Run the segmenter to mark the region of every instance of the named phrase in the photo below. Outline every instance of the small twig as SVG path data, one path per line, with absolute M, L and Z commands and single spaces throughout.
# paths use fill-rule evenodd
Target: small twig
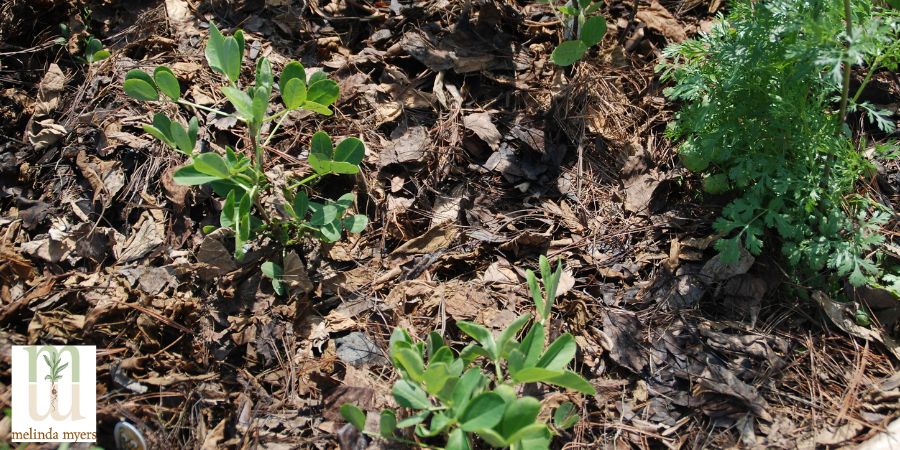
M 524 22 L 526 26 L 531 27 L 547 27 L 559 25 L 562 23 L 560 19 L 556 19 L 544 22 L 540 22 L 525 19 Z

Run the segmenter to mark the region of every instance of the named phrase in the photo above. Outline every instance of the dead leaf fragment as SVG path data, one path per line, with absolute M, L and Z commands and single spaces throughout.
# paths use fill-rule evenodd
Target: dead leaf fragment
M 450 246 L 455 240 L 458 235 L 458 231 L 456 227 L 452 226 L 444 226 L 437 228 L 432 228 L 423 234 L 408 241 L 394 250 L 391 254 L 392 256 L 413 255 L 432 253 Z
M 384 144 L 384 147 L 380 153 L 379 166 L 384 167 L 392 164 L 417 163 L 422 161 L 428 141 L 428 134 L 426 128 L 422 126 L 417 126 L 409 128 L 397 128 L 391 135 L 391 140 Z
M 221 448 L 220 444 L 224 439 L 225 429 L 228 419 L 223 419 L 211 430 L 205 435 L 201 449 L 202 450 L 215 450 Z
M 490 114 L 482 112 L 468 115 L 464 118 L 464 126 L 476 135 L 493 149 L 496 150 L 500 142 L 501 135 L 496 126 L 492 123 Z
M 52 119 L 45 119 L 37 122 L 32 122 L 26 134 L 27 141 L 32 144 L 35 150 L 39 152 L 49 148 L 61 140 L 69 131 L 63 126 L 58 124 Z
M 95 202 L 100 201 L 104 207 L 108 207 L 112 202 L 116 194 L 124 187 L 125 181 L 125 175 L 118 161 L 104 161 L 94 156 L 87 156 L 83 150 L 78 153 L 76 160 L 76 164 L 91 185 L 94 191 L 93 200 Z
M 224 232 L 217 231 L 205 236 L 196 255 L 197 261 L 196 269 L 200 278 L 204 280 L 211 280 L 216 277 L 226 274 L 237 269 L 237 266 L 232 255 L 227 249 L 222 241 Z
M 606 337 L 605 342 L 609 347 L 605 348 L 616 363 L 637 373 L 641 373 L 647 362 L 646 357 L 637 338 L 640 334 L 640 322 L 635 314 L 627 311 L 607 308 L 602 311 L 603 333 Z
M 58 65 L 52 62 L 47 70 L 38 87 L 38 92 L 37 101 L 34 106 L 34 114 L 36 117 L 45 116 L 56 110 L 60 100 L 60 98 L 65 86 L 66 78 Z
M 670 12 L 656 0 L 653 0 L 649 7 L 641 6 L 636 14 L 636 18 L 647 25 L 651 29 L 660 33 L 670 41 L 676 43 L 681 42 L 687 39 L 687 35 L 684 28 Z
M 755 258 L 744 248 L 740 248 L 740 255 L 738 261 L 729 264 L 722 262 L 722 255 L 718 254 L 712 258 L 705 264 L 701 270 L 700 275 L 703 280 L 708 283 L 721 282 L 728 280 L 736 276 L 746 274 L 755 262 Z
M 155 249 L 164 242 L 165 233 L 163 224 L 157 223 L 153 215 L 149 212 L 144 211 L 134 227 L 134 231 L 130 237 L 123 243 L 118 243 L 114 248 L 114 252 L 119 262 L 124 263 L 131 262 L 141 258 Z

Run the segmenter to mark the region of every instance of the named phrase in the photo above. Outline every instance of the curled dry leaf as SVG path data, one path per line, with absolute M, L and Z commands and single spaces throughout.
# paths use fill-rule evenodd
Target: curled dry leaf
M 501 135 L 496 126 L 492 123 L 490 114 L 484 112 L 467 115 L 464 119 L 464 124 L 466 128 L 473 132 L 493 149 L 496 150 L 500 144 Z
M 671 42 L 681 42 L 687 39 L 687 35 L 685 29 L 668 10 L 656 0 L 653 0 L 649 7 L 640 7 L 635 17 L 640 21 L 645 23 L 651 29 L 661 34 Z

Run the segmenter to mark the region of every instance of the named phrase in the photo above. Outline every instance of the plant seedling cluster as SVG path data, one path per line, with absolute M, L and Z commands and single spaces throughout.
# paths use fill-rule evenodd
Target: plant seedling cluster
M 598 44 L 606 34 L 607 24 L 603 16 L 598 13 L 603 3 L 595 0 L 572 0 L 564 5 L 557 5 L 554 0 L 537 0 L 537 3 L 550 4 L 554 11 L 563 23 L 568 25 L 572 30 L 571 34 L 577 38 L 565 40 L 551 52 L 551 61 L 560 66 L 569 66 L 580 60 L 590 48 Z
M 579 374 L 567 368 L 578 350 L 574 337 L 566 332 L 548 345 L 546 331 L 562 270 L 561 261 L 553 271 L 547 257 L 541 256 L 540 263 L 543 290 L 532 270 L 526 272 L 527 280 L 535 305 L 537 316 L 527 314 L 519 316 L 496 339 L 489 330 L 473 322 L 457 321 L 457 328 L 474 340 L 458 353 L 447 345 L 440 334 L 432 331 L 425 342 L 415 340 L 403 329 L 395 329 L 390 339 L 390 359 L 401 378 L 393 385 L 392 393 L 396 404 L 411 411 L 410 415 L 401 418 L 397 412 L 387 409 L 380 412 L 378 435 L 385 439 L 433 448 L 437 447 L 423 442 L 444 441 L 443 447 L 449 450 L 472 449 L 474 435 L 493 447 L 508 447 L 514 449 L 548 449 L 555 432 L 572 427 L 580 418 L 571 402 L 566 402 L 554 411 L 552 425 L 538 419 L 542 403 L 534 397 L 520 395 L 520 386 L 530 383 L 542 383 L 590 395 L 596 394 L 593 386 Z M 366 414 L 352 404 L 345 404 L 339 409 L 344 418 L 358 430 L 365 432 Z M 415 441 L 405 438 L 400 430 L 411 427 Z M 519 334 L 530 322 L 532 327 L 518 340 Z M 487 365 L 493 365 L 493 373 L 485 370 Z
M 682 162 L 689 170 L 703 174 L 703 188 L 709 193 L 730 195 L 733 199 L 725 208 L 713 228 L 724 237 L 715 244 L 726 263 L 738 260 L 742 248 L 755 255 L 762 251 L 767 229 L 776 233 L 789 264 L 815 277 L 827 266 L 854 285 L 894 285 L 897 293 L 900 288 L 880 247 L 884 240 L 881 228 L 891 217 L 890 211 L 857 186 L 876 172 L 874 166 L 856 150 L 867 145 L 854 139 L 845 123 L 846 110 L 865 110 L 866 118 L 887 133 L 895 131 L 890 114 L 858 100 L 873 72 L 885 68 L 894 72 L 900 59 L 900 13 L 882 8 L 867 0 L 846 1 L 843 9 L 841 2 L 777 0 L 763 2 L 739 1 L 731 5 L 730 14 L 707 35 L 666 48 L 664 63 L 659 66 L 663 80 L 675 81 L 665 94 L 685 103 L 666 133 L 681 142 L 678 151 Z M 849 94 L 850 65 L 867 66 L 868 75 L 854 96 Z
M 349 137 L 335 145 L 327 133 L 319 130 L 312 138 L 307 159 L 314 173 L 299 180 L 289 180 L 282 192 L 287 201 L 279 205 L 277 211 L 267 211 L 260 199 L 273 187 L 265 172 L 265 148 L 291 110 L 307 110 L 327 116 L 332 115 L 330 107 L 339 97 L 339 86 L 321 71 L 308 75 L 302 64 L 294 60 L 285 65 L 276 84 L 271 64 L 264 56 L 256 61 L 254 84 L 241 89 L 240 82 L 245 40 L 241 29 L 226 37 L 211 23 L 210 36 L 204 53 L 210 68 L 223 76 L 226 83 L 220 90 L 235 112 L 227 112 L 194 103 L 183 98 L 179 80 L 170 68 L 161 65 L 149 73 L 135 69 L 126 74 L 123 89 L 129 97 L 148 102 L 169 102 L 223 116 L 231 116 L 246 125 L 248 144 L 243 151 L 227 146 L 223 153 L 198 151 L 197 144 L 200 128 L 197 117 L 190 118 L 186 126 L 160 112 L 155 114 L 151 124 L 144 125 L 144 130 L 187 158 L 189 162 L 174 172 L 174 181 L 182 186 L 208 185 L 225 200 L 219 218 L 221 227 L 233 231 L 236 259 L 242 259 L 246 251 L 245 244 L 255 236 L 268 235 L 285 247 L 296 244 L 307 234 L 326 242 L 334 242 L 340 239 L 343 231 L 359 234 L 368 223 L 365 215 L 347 215 L 356 198 L 351 192 L 335 200 L 315 201 L 311 184 L 323 176 L 334 174 L 357 174 L 365 154 L 365 146 L 359 138 Z M 263 272 L 271 278 L 276 291 L 283 294 L 284 282 L 279 277 L 283 272 L 279 263 L 268 261 Z M 283 107 L 270 115 L 272 96 L 277 85 Z M 269 130 L 265 142 L 261 132 L 274 121 L 275 126 Z

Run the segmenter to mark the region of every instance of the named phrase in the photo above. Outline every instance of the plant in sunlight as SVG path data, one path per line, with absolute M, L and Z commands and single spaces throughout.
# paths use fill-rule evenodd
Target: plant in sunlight
M 560 66 L 569 66 L 580 60 L 590 48 L 598 44 L 607 32 L 607 24 L 603 16 L 597 13 L 604 3 L 594 0 L 572 0 L 560 6 L 553 0 L 537 0 L 537 3 L 549 4 L 562 23 L 566 24 L 567 28 L 564 33 L 570 34 L 573 39 L 567 39 L 560 43 L 552 52 L 551 59 L 554 63 Z
M 314 182 L 325 176 L 335 174 L 357 174 L 365 153 L 365 146 L 359 138 L 348 137 L 335 144 L 327 133 L 319 130 L 311 139 L 308 161 L 313 173 L 301 179 L 289 181 L 282 195 L 287 200 L 278 211 L 268 211 L 260 200 L 273 186 L 265 171 L 265 148 L 289 113 L 296 110 L 307 110 L 326 116 L 333 115 L 330 107 L 339 97 L 339 86 L 321 71 L 308 76 L 303 65 L 294 60 L 286 64 L 276 82 L 271 64 L 264 56 L 257 60 L 253 85 L 242 87 L 240 78 L 245 42 L 243 32 L 239 30 L 226 37 L 211 23 L 210 36 L 205 51 L 206 60 L 212 70 L 222 75 L 225 82 L 220 90 L 235 111 L 231 113 L 193 103 L 182 97 L 180 82 L 170 68 L 160 65 L 150 73 L 140 70 L 131 70 L 126 74 L 123 89 L 129 97 L 148 102 L 169 102 L 206 111 L 213 114 L 233 117 L 246 126 L 248 148 L 238 149 L 227 146 L 223 152 L 199 152 L 196 146 L 201 125 L 195 116 L 185 125 L 160 112 L 154 114 L 152 123 L 144 125 L 144 130 L 187 158 L 188 162 L 174 173 L 174 182 L 183 185 L 208 185 L 225 200 L 219 216 L 220 226 L 233 231 L 236 259 L 243 259 L 248 241 L 262 235 L 270 236 L 285 247 L 298 243 L 304 236 L 311 235 L 325 242 L 338 242 L 343 232 L 360 233 L 367 225 L 366 215 L 346 215 L 356 199 L 351 192 L 335 200 L 315 201 Z M 282 265 L 269 260 L 263 268 L 278 293 L 285 293 Z M 277 86 L 283 108 L 271 114 L 273 93 Z M 271 122 L 276 123 L 263 139 L 262 130 Z
M 539 263 L 543 289 L 533 271 L 527 270 L 526 276 L 537 314 L 522 314 L 497 337 L 480 325 L 465 321 L 456 321 L 457 327 L 473 340 L 458 353 L 446 344 L 440 334 L 432 332 L 424 342 L 415 340 L 403 329 L 395 329 L 390 339 L 390 358 L 400 378 L 393 386 L 392 393 L 397 405 L 409 411 L 403 418 L 399 412 L 387 409 L 380 412 L 378 435 L 385 439 L 431 448 L 443 447 L 449 450 L 472 449 L 475 436 L 493 447 L 508 447 L 514 449 L 548 449 L 554 434 L 574 426 L 580 419 L 572 402 L 563 403 L 552 414 L 552 424 L 538 419 L 543 405 L 537 398 L 521 395 L 522 386 L 531 383 L 541 383 L 589 395 L 595 395 L 595 388 L 578 373 L 568 369 L 577 351 L 576 338 L 565 332 L 547 346 L 547 329 L 562 271 L 561 261 L 554 271 L 546 257 L 542 256 Z M 342 416 L 358 430 L 365 432 L 366 414 L 356 406 L 344 403 L 339 410 Z M 403 436 L 400 430 L 411 427 L 415 441 Z M 530 324 L 527 333 L 522 331 Z
M 863 111 L 868 121 L 887 134 L 895 130 L 893 115 L 859 98 L 874 73 L 880 70 L 896 71 L 900 60 L 900 12 L 882 8 L 872 1 L 778 0 L 764 2 L 738 1 L 710 33 L 666 48 L 661 66 L 662 79 L 675 82 L 665 94 L 684 103 L 666 132 L 670 138 L 680 140 L 678 153 L 686 169 L 703 174 L 703 189 L 709 193 L 732 195 L 713 228 L 723 236 L 716 244 L 725 262 L 737 261 L 742 250 L 758 256 L 770 232 L 777 234 L 780 248 L 791 266 L 814 276 L 827 267 L 854 285 L 894 283 L 882 247 L 886 237 L 882 229 L 892 216 L 888 208 L 871 196 L 862 184 L 876 172 L 873 164 L 856 149 L 867 146 L 854 138 L 844 120 L 848 111 Z M 867 70 L 865 78 L 855 93 L 850 93 L 850 70 L 853 65 Z

